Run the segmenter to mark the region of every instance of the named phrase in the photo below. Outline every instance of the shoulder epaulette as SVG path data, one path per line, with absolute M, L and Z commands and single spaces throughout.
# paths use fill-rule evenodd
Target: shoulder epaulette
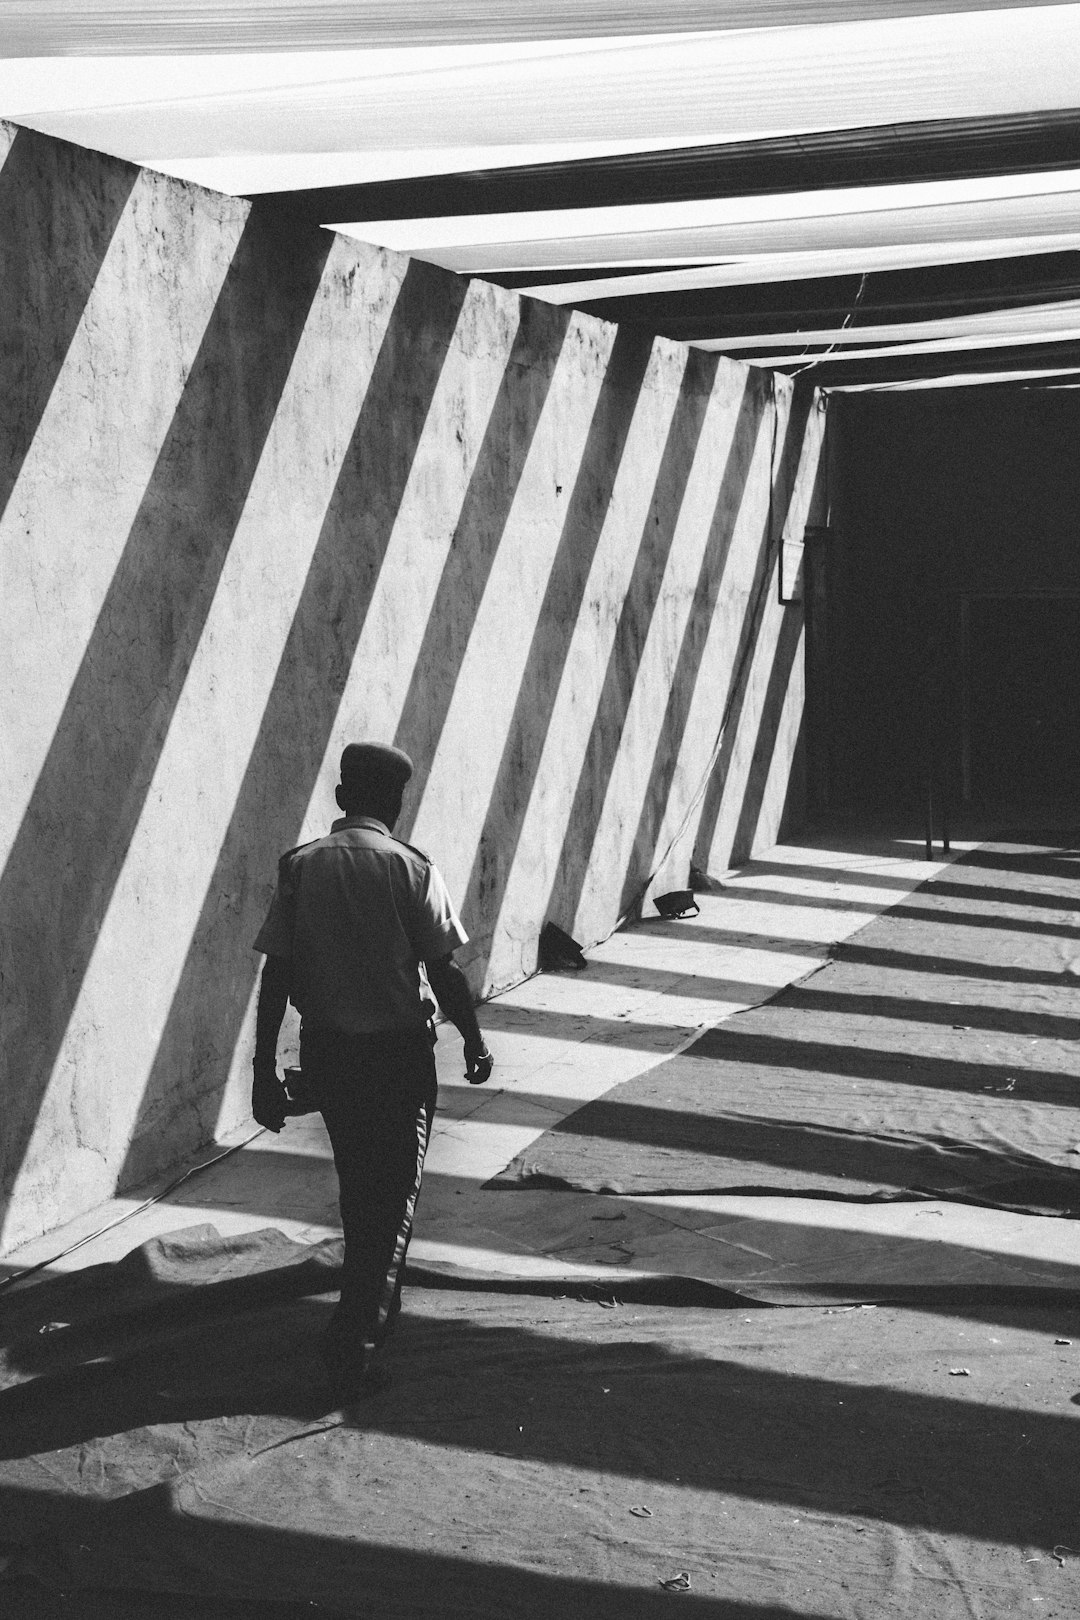
M 311 840 L 305 842 L 290 849 L 280 856 L 278 862 L 279 873 L 282 870 L 295 854 L 308 847 L 318 840 Z
M 426 852 L 400 838 L 395 837 L 391 834 L 393 841 L 402 847 L 417 855 L 429 865 L 434 864 L 431 856 Z

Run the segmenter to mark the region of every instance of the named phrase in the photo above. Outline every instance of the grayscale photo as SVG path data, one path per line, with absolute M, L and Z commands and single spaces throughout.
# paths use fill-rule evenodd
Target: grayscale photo
M 19 1620 L 1077 1620 L 1080 1597 L 1080 0 L 0 0 L 0 1615 Z

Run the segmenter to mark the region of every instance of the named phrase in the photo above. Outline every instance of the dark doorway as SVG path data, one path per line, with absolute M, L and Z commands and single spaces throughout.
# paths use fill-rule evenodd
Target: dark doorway
M 826 650 L 810 669 L 816 802 L 832 811 L 922 820 L 927 774 L 936 778 L 935 801 L 970 807 L 980 825 L 1073 825 L 1080 817 L 1080 546 L 1075 539 L 1080 498 L 1080 390 L 1008 390 L 974 387 L 905 394 L 831 396 L 828 409 L 829 525 L 824 545 Z
M 974 594 L 961 600 L 964 628 L 966 736 L 963 740 L 965 797 L 980 806 L 1020 805 L 1080 794 L 1080 594 L 981 595 Z

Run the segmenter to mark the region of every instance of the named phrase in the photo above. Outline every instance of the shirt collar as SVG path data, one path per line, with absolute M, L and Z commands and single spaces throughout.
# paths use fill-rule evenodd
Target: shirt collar
M 373 817 L 361 815 L 347 815 L 335 820 L 331 826 L 331 832 L 335 832 L 349 828 L 360 827 L 377 831 L 389 837 L 389 830 L 385 823 Z

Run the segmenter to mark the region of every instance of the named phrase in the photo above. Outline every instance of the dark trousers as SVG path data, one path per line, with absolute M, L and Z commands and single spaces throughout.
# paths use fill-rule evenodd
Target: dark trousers
M 353 1035 L 318 1030 L 301 1032 L 301 1068 L 312 1083 L 331 1141 L 338 1178 L 341 1221 L 345 1240 L 341 1295 L 333 1326 L 348 1345 L 380 1344 L 399 1309 L 406 1254 L 435 1110 L 437 1090 L 434 1057 L 428 1030 L 384 1033 Z

